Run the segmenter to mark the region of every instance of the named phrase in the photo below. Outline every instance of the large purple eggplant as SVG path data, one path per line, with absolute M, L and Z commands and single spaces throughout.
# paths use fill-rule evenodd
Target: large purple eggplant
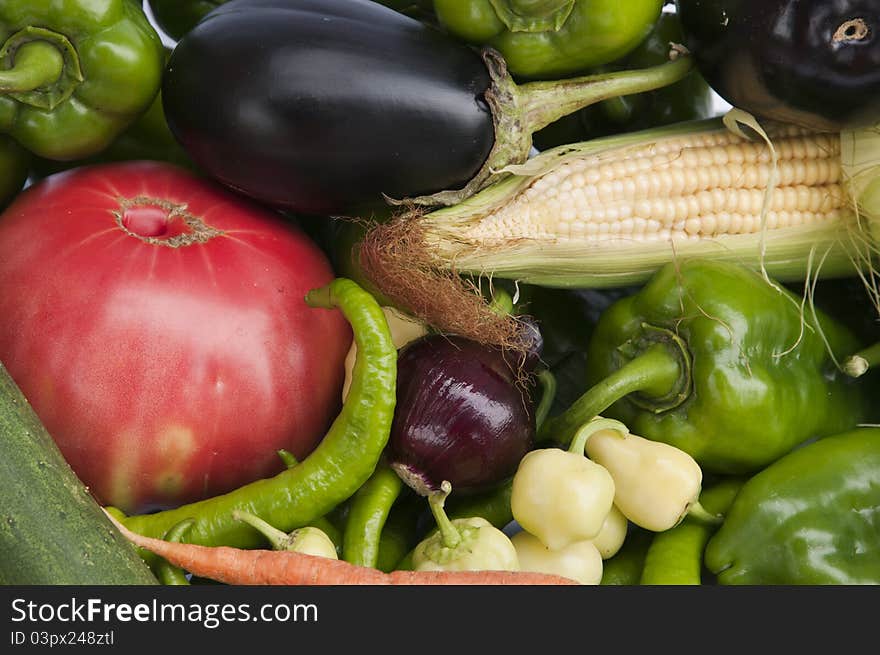
M 678 0 L 677 7 L 685 33 L 685 44 L 693 54 L 701 73 L 713 89 L 731 104 L 763 118 L 795 123 L 816 129 L 835 130 L 873 125 L 880 122 L 880 3 L 876 0 Z
M 651 69 L 554 82 L 513 83 L 499 54 L 478 51 L 414 19 L 370 0 L 232 0 L 213 10 L 177 43 L 162 81 L 164 109 L 171 130 L 199 167 L 222 182 L 267 204 L 310 214 L 359 215 L 388 208 L 387 198 L 427 204 L 451 204 L 471 194 L 509 164 L 523 162 L 529 154 L 532 133 L 561 116 L 609 96 L 657 88 L 680 80 L 693 66 L 688 56 Z

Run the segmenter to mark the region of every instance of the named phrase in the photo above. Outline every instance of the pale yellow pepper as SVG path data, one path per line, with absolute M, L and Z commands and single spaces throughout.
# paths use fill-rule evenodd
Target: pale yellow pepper
M 613 557 L 621 548 L 625 540 L 627 533 L 629 524 L 627 519 L 623 514 L 616 506 L 612 506 L 612 508 L 607 516 L 599 533 L 596 537 L 592 539 L 592 543 L 597 547 L 603 560 Z
M 613 420 L 599 418 L 586 425 L 586 452 L 590 458 L 607 469 L 615 483 L 615 504 L 627 519 L 640 527 L 657 532 L 664 531 L 675 526 L 688 514 L 706 514 L 698 502 L 702 481 L 702 469 L 691 456 L 676 447 L 631 434 L 624 424 Z
M 333 559 L 338 559 L 336 547 L 333 542 L 325 532 L 319 528 L 311 526 L 302 527 L 286 534 L 253 514 L 239 510 L 233 510 L 233 518 L 247 523 L 262 533 L 268 540 L 274 550 L 298 552 Z
M 440 492 L 435 492 L 428 497 L 429 504 L 438 526 L 438 532 L 422 540 L 415 548 L 412 555 L 413 571 L 468 571 L 495 570 L 518 571 L 520 566 L 516 550 L 508 536 L 481 517 L 464 518 L 450 521 L 446 515 L 443 506 L 451 488 L 449 481 L 443 481 Z
M 510 537 L 519 558 L 521 570 L 539 573 L 554 574 L 572 579 L 584 585 L 596 585 L 600 583 L 603 572 L 603 559 L 598 549 L 593 541 L 580 541 L 572 543 L 559 550 L 553 550 L 544 545 L 540 539 L 525 531 L 521 531 Z
M 558 550 L 574 542 L 590 540 L 598 536 L 611 509 L 615 494 L 614 481 L 607 470 L 583 456 L 583 445 L 579 454 L 575 449 L 568 451 L 555 448 L 539 449 L 527 453 L 520 462 L 512 482 L 511 507 L 513 517 L 523 529 L 539 538 L 549 549 Z

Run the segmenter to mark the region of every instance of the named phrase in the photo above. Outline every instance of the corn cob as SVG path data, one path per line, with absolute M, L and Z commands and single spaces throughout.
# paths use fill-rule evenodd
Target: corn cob
M 590 141 L 549 150 L 521 165 L 508 167 L 502 180 L 459 204 L 424 214 L 403 217 L 370 233 L 361 248 L 361 265 L 380 291 L 434 326 L 461 333 L 463 326 L 449 323 L 454 301 L 438 312 L 439 281 L 429 299 L 425 280 L 411 279 L 430 271 L 453 278 L 459 273 L 507 278 L 533 284 L 561 287 L 608 287 L 644 282 L 658 267 L 677 257 L 709 256 L 763 267 L 767 274 L 782 282 L 807 278 L 811 264 L 821 258 L 821 274 L 827 277 L 853 274 L 871 259 L 873 221 L 880 218 L 880 181 L 876 183 L 880 136 L 874 129 L 856 133 L 815 133 L 794 126 L 770 125 L 765 138 L 750 139 L 729 130 L 719 118 Z

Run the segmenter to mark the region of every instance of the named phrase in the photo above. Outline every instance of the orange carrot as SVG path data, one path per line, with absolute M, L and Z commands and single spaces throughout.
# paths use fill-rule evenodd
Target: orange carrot
M 525 572 L 497 571 L 438 572 L 428 571 L 397 571 L 386 573 L 373 568 L 354 565 L 347 562 L 289 551 L 239 549 L 230 547 L 211 547 L 167 541 L 143 536 L 130 531 L 111 516 L 112 520 L 123 535 L 138 547 L 148 550 L 196 576 L 234 585 L 320 585 L 325 586 L 348 585 L 568 585 L 579 584 L 573 580 L 559 576 Z

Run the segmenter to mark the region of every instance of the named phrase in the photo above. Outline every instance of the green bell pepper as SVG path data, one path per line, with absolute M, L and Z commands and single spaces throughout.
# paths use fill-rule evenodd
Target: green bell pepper
M 754 476 L 742 487 L 719 530 L 710 540 L 705 552 L 705 562 L 720 584 L 781 584 L 785 585 L 880 584 L 880 428 L 866 427 L 821 439 L 795 450 Z
M 0 3 L 0 133 L 8 134 L 37 155 L 51 159 L 68 160 L 86 157 L 102 150 L 149 107 L 159 89 L 164 63 L 164 51 L 160 38 L 139 6 L 129 0 L 70 0 L 63 2 L 48 0 L 15 1 Z
M 533 135 L 533 143 L 540 150 L 615 134 L 630 132 L 682 122 L 710 118 L 714 113 L 712 89 L 696 69 L 678 82 L 653 91 L 613 98 L 590 106 L 563 118 Z M 670 43 L 683 43 L 684 37 L 680 21 L 675 13 L 663 12 L 649 36 L 634 50 L 622 59 L 602 68 L 609 72 L 620 70 L 633 70 L 658 65 L 668 60 Z
M 164 161 L 195 170 L 196 166 L 171 132 L 164 115 L 161 89 L 147 111 L 143 114 L 107 147 L 98 153 L 87 158 L 68 161 L 60 161 L 34 157 L 31 173 L 36 177 L 45 177 L 60 171 L 84 165 L 136 160 Z
M 107 147 L 95 155 L 82 159 L 62 161 L 34 157 L 32 172 L 36 177 L 45 177 L 51 174 L 79 166 L 123 161 L 140 160 L 164 161 L 195 170 L 195 166 L 183 148 L 176 140 L 165 122 L 160 93 L 145 113 Z
M 751 473 L 769 464 L 808 439 L 848 430 L 868 419 L 867 381 L 850 379 L 836 367 L 832 354 L 840 358 L 854 351 L 858 340 L 843 326 L 818 310 L 802 309 L 802 300 L 753 270 L 727 262 L 695 259 L 673 261 L 663 267 L 636 293 L 615 303 L 601 315 L 587 351 L 587 384 L 592 386 L 568 410 L 546 421 L 540 435 L 567 443 L 580 425 L 600 414 L 623 421 L 634 434 L 671 444 L 690 454 L 706 471 L 731 474 Z
M 547 79 L 574 75 L 616 61 L 631 51 L 648 36 L 661 12 L 664 0 L 490 0 L 434 0 L 434 10 L 440 24 L 451 34 L 473 44 L 490 46 L 502 54 L 512 75 L 525 78 Z
M 22 188 L 28 176 L 30 157 L 29 153 L 9 137 L 0 134 L 0 209 L 4 208 Z

